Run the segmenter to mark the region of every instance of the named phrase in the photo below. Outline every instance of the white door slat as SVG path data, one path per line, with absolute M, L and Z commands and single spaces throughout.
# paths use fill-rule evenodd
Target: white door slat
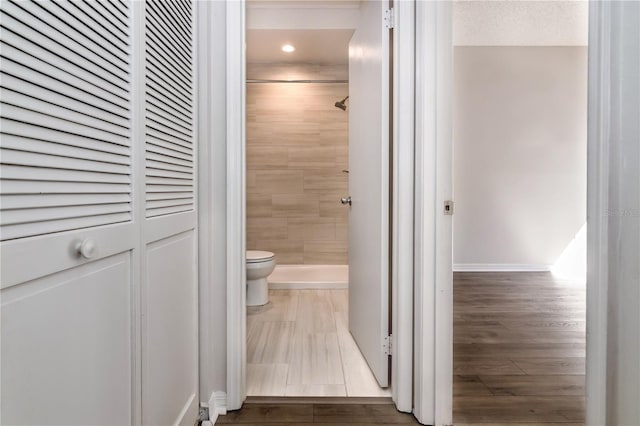
M 147 218 L 153 217 L 162 216 L 170 214 L 182 213 L 183 212 L 194 211 L 193 204 L 188 205 L 181 205 L 168 207 L 147 209 Z
M 147 161 L 151 161 L 163 163 L 171 165 L 174 165 L 191 169 L 194 167 L 192 161 L 180 159 L 155 152 L 147 150 L 147 154 L 146 155 Z
M 149 210 L 167 207 L 175 206 L 192 206 L 193 204 L 193 198 L 186 198 L 182 199 L 178 199 L 158 200 L 147 200 L 146 205 L 147 209 Z M 188 210 L 193 210 L 189 207 Z
M 185 161 L 192 162 L 192 155 L 188 154 L 184 154 L 180 152 L 174 150 L 170 148 L 166 148 L 151 142 L 148 139 L 146 146 L 146 152 L 149 153 L 149 152 L 177 159 L 177 160 L 181 160 Z
M 122 85 L 127 85 L 129 77 L 126 71 L 106 60 L 84 45 L 86 38 L 79 36 L 75 39 L 53 27 L 43 20 L 26 11 L 26 9 L 33 9 L 34 5 L 30 2 L 20 2 L 19 4 L 8 2 L 8 4 L 3 10 L 8 15 L 14 17 L 16 21 L 9 21 L 12 30 L 36 42 L 46 48 L 66 52 L 62 55 L 77 63 L 82 63 L 84 67 L 92 68 L 96 75 L 107 73 L 113 76 Z M 17 31 L 14 24 L 17 20 L 23 23 Z M 8 22 L 3 15 L 3 26 Z M 78 40 L 84 41 L 81 44 Z
M 74 182 L 81 183 L 85 182 L 98 183 L 130 183 L 130 176 L 110 173 L 103 173 L 86 171 L 66 170 L 62 170 L 47 168 L 32 167 L 8 165 L 3 165 L 0 175 L 0 179 L 8 179 L 26 181 L 39 181 L 48 182 L 52 181 L 63 182 Z
M 30 209 L 10 210 L 3 210 L 1 213 L 3 226 L 23 224 L 56 220 L 77 218 L 117 213 L 127 213 L 131 211 L 131 203 L 117 203 L 114 204 L 80 205 L 56 207 L 46 207 Z
M 177 200 L 189 198 L 187 199 L 193 199 L 194 195 L 192 192 L 155 192 L 147 194 L 147 201 L 154 200 Z
M 131 142 L 129 138 L 118 135 L 98 129 L 69 121 L 46 115 L 37 112 L 6 104 L 2 104 L 2 113 L 3 117 L 17 121 L 22 121 L 30 124 L 53 129 L 61 129 L 67 132 L 88 138 L 99 140 L 128 147 Z
M 61 93 L 110 112 L 124 117 L 128 108 L 127 100 L 129 95 L 126 91 L 112 84 L 108 81 L 97 77 L 59 58 L 54 56 L 43 50 L 43 57 L 47 57 L 51 64 L 26 54 L 10 45 L 6 39 L 11 38 L 12 33 L 4 30 L 2 47 L 3 59 L 3 72 L 45 88 Z M 31 49 L 32 44 L 29 49 L 37 53 L 35 48 Z
M 45 154 L 73 159 L 92 160 L 98 162 L 119 165 L 129 166 L 130 162 L 130 158 L 126 155 L 118 155 L 75 146 L 65 145 L 58 142 L 50 142 L 38 140 L 7 134 L 2 134 L 2 148 L 17 151 Z
M 167 185 L 187 187 L 191 187 L 193 183 L 193 179 L 186 179 L 166 177 L 146 176 L 146 183 L 149 185 Z
M 57 105 L 62 105 L 74 111 L 81 112 L 94 118 L 120 127 L 128 129 L 131 124 L 129 120 L 120 116 L 95 107 L 91 103 L 81 102 L 64 94 L 50 90 L 45 87 L 35 85 L 25 80 L 20 79 L 8 74 L 2 74 L 2 80 L 1 85 L 17 92 Z
M 193 191 L 193 187 L 180 186 L 172 185 L 164 185 L 156 184 L 152 185 L 146 184 L 146 193 L 169 193 L 176 192 L 183 193 L 187 191 Z
M 0 180 L 0 191 L 3 194 L 39 194 L 43 193 L 48 194 L 98 194 L 107 193 L 130 194 L 130 184 L 97 183 L 91 182 L 68 182 L 46 181 L 14 180 Z
M 108 61 L 126 69 L 128 61 L 128 51 L 126 42 L 122 39 L 115 38 L 111 31 L 116 28 L 103 20 L 91 24 L 86 17 L 80 15 L 76 16 L 68 12 L 67 8 L 77 3 L 83 4 L 79 2 L 60 2 L 51 1 L 47 2 L 41 2 L 40 6 L 48 11 L 58 19 L 54 22 L 62 22 L 83 35 L 86 39 L 91 40 L 92 49 L 97 52 Z
M 0 98 L 2 98 L 4 103 L 8 104 L 62 120 L 68 121 L 94 129 L 106 132 L 126 138 L 130 135 L 129 128 L 113 124 L 92 116 L 46 101 L 35 98 L 10 89 L 0 88 Z M 64 101 L 60 103 L 64 106 Z
M 184 172 L 169 170 L 165 168 L 161 169 L 150 167 L 147 163 L 146 174 L 147 177 L 166 178 L 172 178 L 186 180 L 191 181 L 194 177 L 193 172 Z
M 3 241 L 58 232 L 74 230 L 124 222 L 129 222 L 131 219 L 131 213 L 116 213 L 103 215 L 78 218 L 56 220 L 52 221 L 24 224 L 5 226 L 0 226 L 0 234 Z
M 27 209 L 32 209 L 44 207 L 75 206 L 78 205 L 94 205 L 107 204 L 128 203 L 132 202 L 131 195 L 127 194 L 36 194 L 0 195 L 0 209 L 4 210 Z
M 125 175 L 129 175 L 131 171 L 129 166 L 82 159 L 63 157 L 46 154 L 22 151 L 18 151 L 7 149 L 3 146 L 0 150 L 0 163 L 10 165 L 20 165 L 32 167 L 49 168 L 67 170 L 73 170 L 120 174 Z
M 128 157 L 130 152 L 128 147 L 91 139 L 56 129 L 49 129 L 40 127 L 36 124 L 23 123 L 13 120 L 2 118 L 0 121 L 0 128 L 3 135 L 3 144 L 10 134 L 17 138 L 23 138 L 32 139 L 43 142 L 49 142 L 76 148 L 82 148 L 93 151 L 99 154 L 105 153 Z M 113 162 L 119 163 L 117 160 Z
M 169 163 L 151 160 L 147 154 L 146 167 L 149 169 L 155 169 L 186 173 L 191 174 L 195 173 L 193 167 L 189 166 L 185 166 L 177 165 Z

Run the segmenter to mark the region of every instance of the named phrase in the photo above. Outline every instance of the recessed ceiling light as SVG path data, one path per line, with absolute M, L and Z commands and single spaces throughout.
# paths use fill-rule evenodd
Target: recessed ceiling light
M 282 46 L 281 49 L 283 52 L 290 53 L 295 51 L 295 47 L 289 44 L 286 44 Z

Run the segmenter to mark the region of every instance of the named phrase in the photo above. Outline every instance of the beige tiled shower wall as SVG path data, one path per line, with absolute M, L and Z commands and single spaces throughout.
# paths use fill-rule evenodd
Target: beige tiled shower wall
M 335 107 L 334 103 L 348 95 L 348 84 L 342 83 L 248 83 L 247 88 L 247 248 L 275 252 L 278 264 L 347 264 L 348 207 L 340 204 L 340 198 L 348 194 L 348 175 L 342 171 L 348 168 L 348 113 Z M 253 65 L 249 64 L 246 71 L 249 79 L 305 79 L 348 79 L 347 66 Z

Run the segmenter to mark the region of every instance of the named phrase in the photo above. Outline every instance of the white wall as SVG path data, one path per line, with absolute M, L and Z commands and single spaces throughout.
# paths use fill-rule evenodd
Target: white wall
M 593 39 L 599 41 L 589 53 L 594 59 L 590 71 L 594 77 L 590 80 L 590 130 L 589 141 L 590 157 L 589 216 L 590 230 L 587 325 L 587 418 L 588 424 L 640 425 L 640 160 L 640 2 L 608 2 L 604 4 L 595 3 L 593 7 L 604 11 L 602 22 L 610 24 L 601 28 L 594 24 Z M 602 390 L 606 390 L 605 416 L 599 416 L 591 407 L 602 407 L 601 402 L 593 399 L 602 395 Z M 605 338 L 602 328 L 606 321 Z M 606 353 L 601 350 L 606 345 Z
M 586 207 L 587 51 L 586 47 L 543 47 L 467 46 L 454 49 L 454 197 L 455 201 L 454 230 L 454 264 L 459 268 L 479 269 L 497 267 L 544 267 L 554 264 L 585 223 Z

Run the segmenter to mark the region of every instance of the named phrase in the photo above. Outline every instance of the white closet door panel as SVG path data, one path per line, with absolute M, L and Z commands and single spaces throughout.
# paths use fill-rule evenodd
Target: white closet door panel
M 132 416 L 131 376 L 132 372 L 132 340 L 131 295 L 130 291 L 132 272 L 130 252 L 117 255 L 3 290 L 1 315 L 2 331 L 1 363 L 2 373 L 2 425 L 86 425 L 101 424 L 121 425 L 130 424 Z
M 187 232 L 150 244 L 147 249 L 147 283 L 146 300 L 148 308 L 146 320 L 146 329 L 148 340 L 152 346 L 146 352 L 145 361 L 146 392 L 143 392 L 143 407 L 149 407 L 148 411 L 143 410 L 143 425 L 168 425 L 181 423 L 185 406 L 191 406 L 197 387 L 197 310 L 193 309 L 197 294 L 197 286 L 195 286 L 195 251 L 194 230 Z M 185 418 L 192 423 L 193 407 Z

